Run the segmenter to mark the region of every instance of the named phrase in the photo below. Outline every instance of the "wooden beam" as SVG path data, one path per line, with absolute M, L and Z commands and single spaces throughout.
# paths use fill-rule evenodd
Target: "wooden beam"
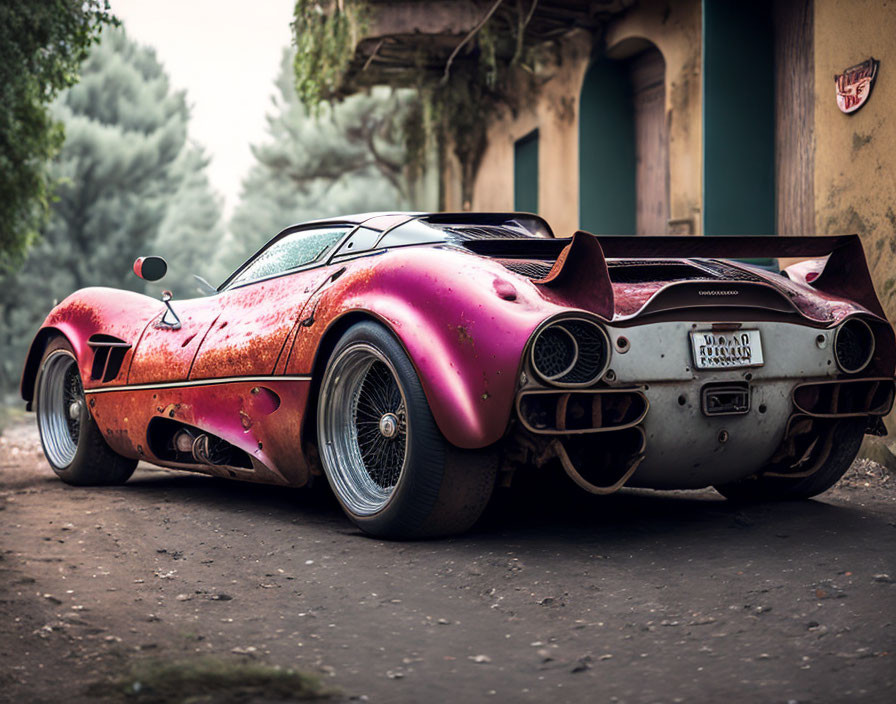
M 448 0 L 438 0 L 423 2 L 406 0 L 397 2 L 377 2 L 370 5 L 372 12 L 371 24 L 365 39 L 399 35 L 429 35 L 440 34 L 465 35 L 477 24 L 488 9 L 488 3 L 474 2 L 459 2 Z

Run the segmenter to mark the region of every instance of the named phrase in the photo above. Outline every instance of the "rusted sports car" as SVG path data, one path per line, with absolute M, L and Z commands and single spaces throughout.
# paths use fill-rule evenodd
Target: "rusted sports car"
M 367 534 L 392 537 L 443 535 L 465 530 L 479 518 L 497 482 L 507 484 L 517 470 L 564 471 L 584 490 L 603 495 L 625 486 L 678 489 L 712 486 L 731 500 L 807 498 L 829 489 L 850 466 L 866 433 L 881 434 L 894 397 L 895 336 L 877 299 L 858 237 L 597 237 L 584 232 L 558 239 L 544 220 L 527 214 L 398 214 L 352 215 L 290 227 L 281 232 L 207 297 L 177 302 L 104 287 L 79 290 L 52 310 L 33 342 L 23 374 L 21 395 L 36 414 L 46 457 L 60 478 L 75 485 L 125 483 L 139 460 L 178 469 L 298 487 L 324 476 L 347 514 Z M 731 259 L 751 257 L 804 257 L 781 275 Z M 151 281 L 165 274 L 164 260 L 149 256 L 134 263 L 136 273 Z

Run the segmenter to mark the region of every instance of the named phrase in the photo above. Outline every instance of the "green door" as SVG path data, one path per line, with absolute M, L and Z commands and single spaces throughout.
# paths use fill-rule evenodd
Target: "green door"
M 514 207 L 516 211 L 538 213 L 539 138 L 537 129 L 516 141 L 514 147 Z
M 768 2 L 743 3 L 726 0 L 703 0 L 703 43 L 704 235 L 750 235 L 775 234 L 775 113 L 773 32 Z
M 582 229 L 598 234 L 630 235 L 636 233 L 636 168 L 634 119 L 631 83 L 623 65 L 599 57 L 592 63 L 584 79 L 580 104 L 579 138 L 579 222 Z

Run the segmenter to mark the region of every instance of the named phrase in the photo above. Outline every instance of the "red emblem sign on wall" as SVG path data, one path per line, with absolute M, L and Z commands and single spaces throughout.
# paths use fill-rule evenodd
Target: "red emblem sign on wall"
M 863 62 L 847 69 L 841 74 L 835 76 L 835 81 L 837 97 L 837 104 L 841 111 L 848 114 L 856 111 L 866 103 L 869 97 L 875 81 L 880 61 L 870 58 Z

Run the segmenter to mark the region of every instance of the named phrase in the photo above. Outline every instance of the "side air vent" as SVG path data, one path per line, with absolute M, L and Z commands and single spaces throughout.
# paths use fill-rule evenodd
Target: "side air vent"
M 598 381 L 606 370 L 610 359 L 610 350 L 609 341 L 605 332 L 599 325 L 589 320 L 577 318 L 570 318 L 556 321 L 542 328 L 536 335 L 531 348 L 531 363 L 534 370 L 543 381 L 551 385 L 570 387 L 588 386 Z
M 91 373 L 91 379 L 106 382 L 114 380 L 120 372 L 126 353 L 132 346 L 128 343 L 111 335 L 97 334 L 90 337 L 87 343 L 94 351 L 94 355 Z
M 147 439 L 150 452 L 161 460 L 180 464 L 205 465 L 238 469 L 252 469 L 252 463 L 248 454 L 243 450 L 221 438 L 194 427 L 163 417 L 154 417 L 147 426 Z

